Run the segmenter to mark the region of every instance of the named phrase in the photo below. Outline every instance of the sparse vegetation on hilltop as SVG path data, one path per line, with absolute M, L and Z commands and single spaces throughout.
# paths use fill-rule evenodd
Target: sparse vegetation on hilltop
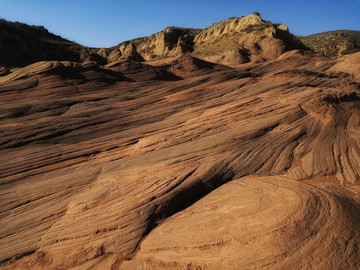
M 332 31 L 305 36 L 299 36 L 298 39 L 305 45 L 312 50 L 323 54 L 330 57 L 335 56 L 343 55 L 353 53 L 360 51 L 360 31 L 340 30 L 336 31 Z
M 216 23 L 204 29 L 183 28 L 174 26 L 168 27 L 161 31 L 152 35 L 123 42 L 110 48 L 90 48 L 53 34 L 42 26 L 32 26 L 18 22 L 9 22 L 0 18 L 0 66 L 8 68 L 25 66 L 39 61 L 50 60 L 83 62 L 89 60 L 104 64 L 115 62 L 129 57 L 128 48 L 140 59 L 153 60 L 188 52 L 197 57 L 210 61 L 221 62 L 222 54 L 226 54 L 230 51 L 236 51 L 241 52 L 240 61 L 247 61 L 273 59 L 283 52 L 294 49 L 312 50 L 328 56 L 335 56 L 353 53 L 360 50 L 360 31 L 334 31 L 307 36 L 297 37 L 290 33 L 286 25 L 263 20 L 259 12 L 255 12 L 249 16 L 235 17 Z M 216 56 L 216 59 L 206 58 Z M 247 57 L 255 54 L 253 58 Z M 269 46 L 274 48 L 270 50 Z

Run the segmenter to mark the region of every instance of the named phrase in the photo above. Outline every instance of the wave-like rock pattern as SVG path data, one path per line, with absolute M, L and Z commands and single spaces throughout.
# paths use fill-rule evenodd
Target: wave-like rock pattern
M 353 194 L 338 186 L 327 184 L 319 185 L 315 180 L 305 183 L 301 183 L 281 177 L 244 177 L 230 182 L 219 188 L 187 209 L 169 218 L 150 233 L 141 244 L 134 260 L 124 263 L 119 269 L 289 269 L 293 268 L 300 269 L 359 269 L 358 253 L 360 212 L 359 203 L 352 198 Z
M 342 266 L 357 269 L 360 263 L 356 253 L 359 242 L 358 232 L 360 156 L 359 133 L 360 119 L 359 84 L 341 65 L 332 70 L 337 61 L 307 52 L 291 51 L 272 61 L 240 65 L 235 68 L 210 64 L 187 55 L 154 67 L 177 75 L 166 80 L 155 77 L 143 81 L 137 72 L 149 75 L 148 63 L 121 68 L 92 66 L 73 68 L 71 64 L 39 63 L 3 77 L 0 87 L 0 162 L 1 184 L 0 258 L 8 268 L 55 269 L 83 268 L 116 269 L 136 264 L 150 267 L 202 267 L 223 266 L 228 260 L 228 268 L 236 268 L 236 264 L 244 262 L 247 268 L 266 267 L 266 262 L 277 268 L 288 266 L 292 258 L 301 267 L 324 269 L 328 266 Z M 221 234 L 209 234 L 209 238 L 183 237 L 170 246 L 166 239 L 176 239 L 167 233 L 183 223 L 185 228 L 177 232 L 180 236 L 193 228 L 195 234 L 200 221 L 190 220 L 191 213 L 198 217 L 212 204 L 208 217 Z M 250 238 L 231 225 L 238 218 L 256 222 L 257 208 L 259 219 L 269 217 L 269 223 L 249 227 Z M 234 251 L 242 245 L 248 245 L 247 261 Z M 215 216 L 225 211 L 229 212 L 220 219 Z M 211 255 L 217 248 L 223 248 L 222 252 Z M 229 191 L 229 201 L 221 195 Z M 204 259 L 212 256 L 217 263 Z M 312 183 L 297 183 L 308 179 Z M 255 254 L 258 246 L 263 252 Z

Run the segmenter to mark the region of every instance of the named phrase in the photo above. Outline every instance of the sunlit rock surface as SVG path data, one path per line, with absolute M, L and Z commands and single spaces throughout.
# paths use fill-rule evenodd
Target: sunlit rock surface
M 0 213 L 0 258 L 5 269 L 193 269 L 290 269 L 359 269 L 360 167 L 360 89 L 355 54 L 332 60 L 311 52 L 289 51 L 275 60 L 228 66 L 206 62 L 185 54 L 156 62 L 120 61 L 112 65 L 102 66 L 92 62 L 81 64 L 69 62 L 39 62 L 0 77 Z

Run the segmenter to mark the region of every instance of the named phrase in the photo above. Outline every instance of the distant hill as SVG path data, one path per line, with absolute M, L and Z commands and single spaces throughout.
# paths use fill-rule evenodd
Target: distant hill
M 258 60 L 271 60 L 276 58 L 284 52 L 294 49 L 306 49 L 306 47 L 295 38 L 289 31 L 288 26 L 284 25 L 276 24 L 263 20 L 258 12 L 248 16 L 240 17 L 233 17 L 227 20 L 215 24 L 205 29 L 196 36 L 194 40 L 194 56 L 210 61 L 215 62 L 235 64 Z
M 257 12 L 251 15 L 240 17 L 233 17 L 227 20 L 217 23 L 204 29 L 200 29 L 173 27 L 169 27 L 159 32 L 152 35 L 123 42 L 113 47 L 92 52 L 108 60 L 108 63 L 115 62 L 123 58 L 129 57 L 129 51 L 133 51 L 130 56 L 133 56 L 135 49 L 145 61 L 156 60 L 171 56 L 175 56 L 184 53 L 190 53 L 194 56 L 201 59 L 213 62 L 227 64 L 237 64 L 257 60 L 267 60 L 274 59 L 286 51 L 294 49 L 307 49 L 295 36 L 290 33 L 287 25 L 272 24 L 271 22 L 263 20 Z
M 186 39 L 193 39 L 195 35 L 202 30 L 173 27 L 169 27 L 160 32 L 147 37 L 139 38 L 130 41 L 126 41 L 110 48 L 92 48 L 86 47 L 53 34 L 42 26 L 32 26 L 18 22 L 10 22 L 0 18 L 0 66 L 9 67 L 22 67 L 40 61 L 49 60 L 81 62 L 85 60 L 91 60 L 96 61 L 102 64 L 111 63 L 124 58 L 129 59 L 138 60 L 143 58 L 137 54 L 135 45 L 138 47 L 142 55 L 149 59 L 168 55 L 171 50 L 177 45 L 179 38 L 187 42 Z
M 360 51 L 360 31 L 339 30 L 337 31 L 332 31 L 305 36 L 299 36 L 298 39 L 305 45 L 312 50 L 323 54 L 330 57 L 337 56 L 354 53 Z
M 26 24 L 17 22 L 10 22 L 0 19 L 0 66 L 9 68 L 16 67 L 22 67 L 39 61 L 50 60 L 83 62 L 87 60 L 95 61 L 101 64 L 107 64 L 126 59 L 138 61 L 147 61 L 156 60 L 185 53 L 189 53 L 198 58 L 212 62 L 227 64 L 238 64 L 258 60 L 262 61 L 274 59 L 283 53 L 292 49 L 313 50 L 328 56 L 334 56 L 356 52 L 360 50 L 360 31 L 336 31 L 317 34 L 304 37 L 297 37 L 292 34 L 286 25 L 274 24 L 268 21 L 263 20 L 257 12 L 248 16 L 236 17 L 217 23 L 204 29 L 169 27 L 152 35 L 123 42 L 110 48 L 89 48 L 51 33 L 42 26 L 30 26 Z
M 125 42 L 113 47 L 114 51 L 108 52 L 107 58 L 113 60 L 115 54 L 121 55 L 121 53 L 129 43 L 133 43 L 140 55 L 147 61 L 154 60 L 183 53 L 190 53 L 194 56 L 208 61 L 227 64 L 235 64 L 247 62 L 254 60 L 265 60 L 274 59 L 284 52 L 293 49 L 308 49 L 303 45 L 288 30 L 287 25 L 276 25 L 262 19 L 259 14 L 255 13 L 248 16 L 238 17 L 233 17 L 227 20 L 217 23 L 204 29 L 181 28 L 177 27 L 169 27 L 160 32 L 147 37 L 140 38 Z
M 41 60 L 62 60 L 79 61 L 80 59 L 79 55 L 74 47 L 80 48 L 80 45 L 53 34 L 42 26 L 30 26 L 26 24 L 17 22 L 9 22 L 0 18 L 0 65 L 11 67 L 25 66 Z

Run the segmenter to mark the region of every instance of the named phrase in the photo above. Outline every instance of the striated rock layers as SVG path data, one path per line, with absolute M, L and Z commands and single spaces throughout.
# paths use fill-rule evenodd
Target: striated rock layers
M 155 62 L 139 62 L 124 60 L 105 66 L 90 62 L 81 64 L 69 62 L 39 62 L 0 77 L 0 259 L 3 269 L 309 269 L 359 269 L 360 170 L 360 89 L 358 53 L 333 60 L 310 52 L 295 50 L 283 54 L 275 60 L 247 63 L 233 67 L 205 62 L 190 55 L 184 55 Z
M 248 269 L 354 269 L 358 268 L 357 257 L 357 244 L 360 236 L 358 227 L 360 214 L 357 202 L 351 199 L 351 195 L 343 189 L 332 185 L 313 182 L 300 183 L 281 177 L 246 177 L 231 181 L 216 190 L 187 209 L 175 215 L 152 231 L 143 241 L 134 259 L 123 263 L 119 269 Z M 335 249 L 342 249 L 345 257 L 337 261 L 330 259 Z

